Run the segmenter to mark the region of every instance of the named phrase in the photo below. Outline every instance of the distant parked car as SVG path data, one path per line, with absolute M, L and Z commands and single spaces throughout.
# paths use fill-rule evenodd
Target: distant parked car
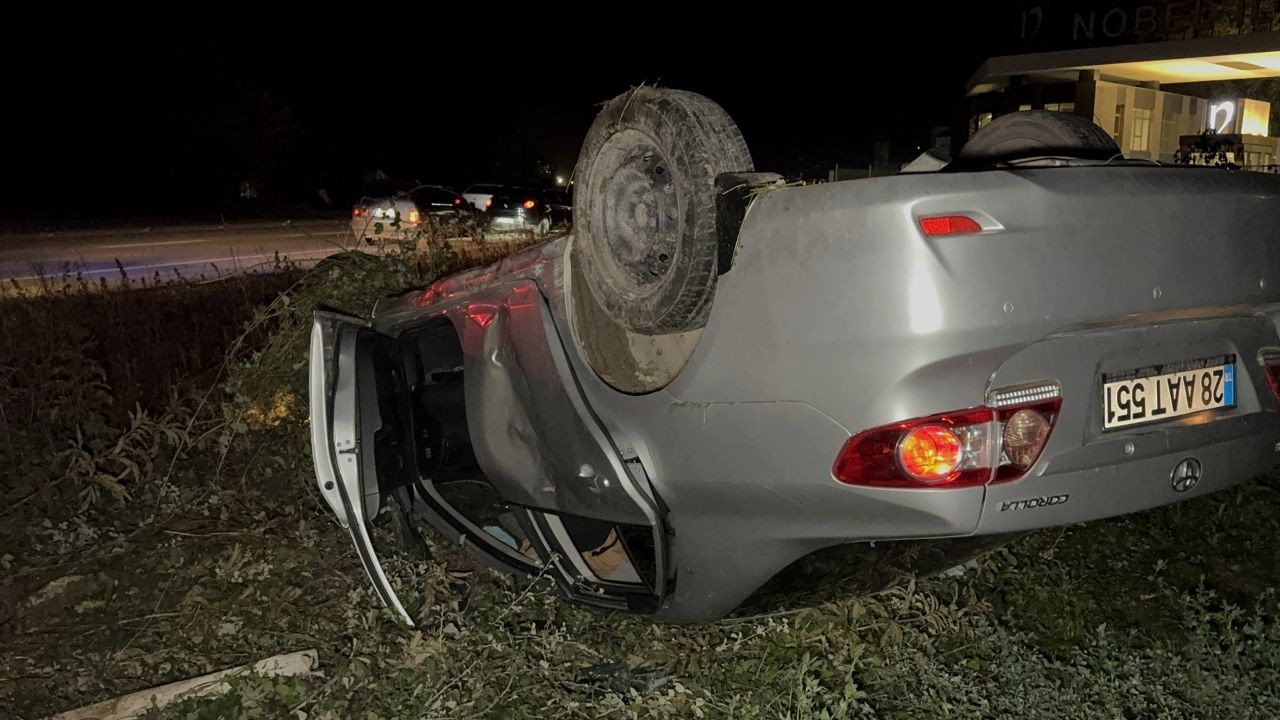
M 566 192 L 515 186 L 503 188 L 499 190 L 487 200 L 483 220 L 483 228 L 490 232 L 521 231 L 531 231 L 540 237 L 548 234 L 552 228 L 570 222 L 572 213 L 572 203 Z
M 460 195 L 450 189 L 438 186 L 421 185 L 380 196 L 365 196 L 353 208 L 351 226 L 354 235 L 368 243 L 387 241 L 395 242 L 407 239 L 410 233 L 429 225 L 450 231 L 475 218 L 476 212 Z
M 465 189 L 462 194 L 464 200 L 468 202 L 477 210 L 484 210 L 487 203 L 494 193 L 506 189 L 503 185 L 489 183 L 491 184 L 474 184 Z

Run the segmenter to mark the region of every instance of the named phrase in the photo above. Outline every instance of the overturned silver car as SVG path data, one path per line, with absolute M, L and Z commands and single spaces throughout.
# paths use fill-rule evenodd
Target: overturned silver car
M 576 173 L 573 234 L 379 304 L 371 319 L 317 313 L 311 344 L 311 411 L 317 478 L 383 600 L 408 618 L 382 573 L 367 528 L 381 505 L 391 502 L 500 570 L 527 575 L 546 571 L 573 600 L 682 623 L 722 617 L 784 567 L 813 552 L 841 544 L 992 536 L 1138 511 L 1223 489 L 1269 469 L 1280 459 L 1280 177 L 1124 160 L 1109 137 L 1083 117 L 1034 111 L 999 118 L 977 134 L 955 160 L 931 171 L 810 186 L 789 186 L 775 175 L 754 172 L 743 137 L 721 108 L 694 93 L 644 87 L 607 104 L 586 138 Z

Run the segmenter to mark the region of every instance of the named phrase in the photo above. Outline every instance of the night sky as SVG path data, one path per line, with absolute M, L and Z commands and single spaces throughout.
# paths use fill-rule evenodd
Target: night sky
M 690 19 L 689 12 L 641 4 L 633 20 L 607 19 L 603 7 L 573 12 L 545 7 L 486 11 L 475 5 L 408 15 L 376 4 L 238 14 L 227 10 L 154 12 L 105 10 L 10 16 L 9 27 L 31 29 L 4 50 L 7 142 L 0 218 L 163 216 L 236 212 L 239 181 L 252 178 L 272 208 L 318 206 L 322 187 L 340 208 L 358 190 L 362 175 L 376 168 L 396 178 L 462 187 L 471 182 L 528 180 L 542 161 L 568 175 L 597 105 L 640 81 L 694 90 L 718 100 L 740 124 L 760 169 L 815 175 L 834 165 L 866 164 L 874 141 L 890 139 L 895 151 L 927 140 L 931 125 L 950 125 L 962 100 L 964 82 L 987 56 L 999 53 L 1010 12 L 923 3 L 839 14 L 808 4 L 734 11 L 734 18 Z M 626 3 L 610 5 L 608 15 L 625 16 Z

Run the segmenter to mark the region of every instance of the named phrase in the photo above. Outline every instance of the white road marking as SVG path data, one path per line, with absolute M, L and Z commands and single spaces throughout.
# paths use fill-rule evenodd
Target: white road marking
M 196 239 L 178 240 L 151 242 L 142 242 L 102 245 L 101 248 L 108 249 L 135 248 L 136 247 L 152 247 L 176 245 L 190 244 L 206 242 L 206 238 L 194 238 Z
M 161 241 L 150 241 L 102 245 L 97 247 L 104 249 L 117 249 L 182 245 L 209 242 L 222 242 L 235 243 L 234 239 L 225 237 L 221 238 L 203 238 Z M 285 233 L 271 234 L 269 238 L 290 238 L 320 236 L 330 234 L 325 232 L 297 232 L 293 233 Z M 252 238 L 256 240 L 261 238 Z
M 130 266 L 124 266 L 123 269 L 126 274 L 138 271 L 157 269 L 175 269 L 179 267 L 193 265 L 210 265 L 221 262 L 233 262 L 232 269 L 244 260 L 280 257 L 282 261 L 293 260 L 322 258 L 341 251 L 341 247 L 333 250 L 324 250 L 304 251 L 296 254 L 278 253 L 264 253 L 252 255 L 243 255 L 209 259 Z M 118 266 L 93 270 L 76 271 L 71 275 L 89 276 L 118 273 L 122 270 Z M 32 275 L 12 279 L 21 282 L 51 277 L 46 275 Z

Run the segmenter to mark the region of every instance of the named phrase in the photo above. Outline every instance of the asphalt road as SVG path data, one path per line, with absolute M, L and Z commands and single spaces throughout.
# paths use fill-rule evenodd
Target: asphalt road
M 260 221 L 218 225 L 162 226 L 0 234 L 0 278 L 27 284 L 38 283 L 41 278 L 59 278 L 65 274 L 78 275 L 95 282 L 102 276 L 113 282 L 118 279 L 122 268 L 131 279 L 152 278 L 158 273 L 163 279 L 211 277 L 269 267 L 275 263 L 276 254 L 304 266 L 355 244 L 345 219 Z

